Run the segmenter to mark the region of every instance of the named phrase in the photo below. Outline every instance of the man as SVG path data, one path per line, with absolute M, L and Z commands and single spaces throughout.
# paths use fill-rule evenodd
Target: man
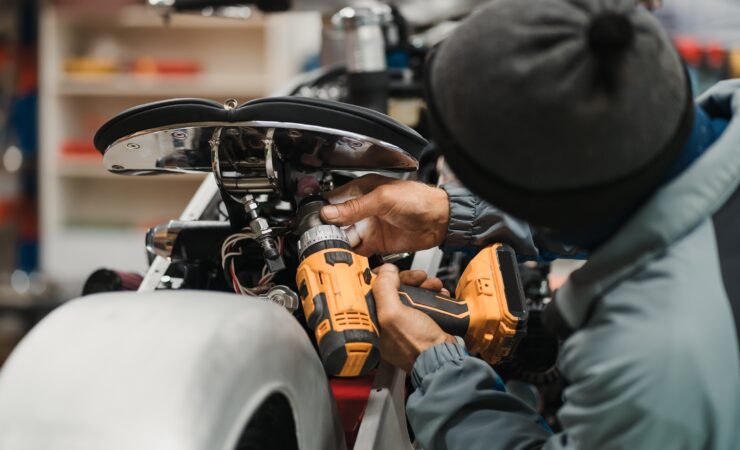
M 334 204 L 321 211 L 325 221 L 345 226 L 358 251 L 365 254 L 418 250 L 439 245 L 475 247 L 502 240 L 514 245 L 521 254 L 536 255 L 540 245 L 553 242 L 588 249 L 591 258 L 557 293 L 545 314 L 546 324 L 565 338 L 558 367 L 569 383 L 559 417 L 564 430 L 555 436 L 542 426 L 534 409 L 497 388 L 497 374 L 422 313 L 404 306 L 398 299 L 399 274 L 395 266 L 383 265 L 373 290 L 377 302 L 383 359 L 409 372 L 415 389 L 406 405 L 410 422 L 423 449 L 740 449 L 740 352 L 738 344 L 740 302 L 740 122 L 729 121 L 740 108 L 740 82 L 723 83 L 694 105 L 685 71 L 669 40 L 648 12 L 628 0 L 497 0 L 470 18 L 438 49 L 427 70 L 428 103 L 437 143 L 461 181 L 478 195 L 526 222 L 506 216 L 462 187 L 435 188 L 412 182 L 368 176 L 335 191 Z M 533 233 L 527 222 L 541 227 L 548 231 Z

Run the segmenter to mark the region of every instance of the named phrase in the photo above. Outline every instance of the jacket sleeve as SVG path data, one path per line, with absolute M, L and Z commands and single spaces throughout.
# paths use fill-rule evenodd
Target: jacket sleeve
M 517 252 L 521 259 L 528 260 L 543 260 L 548 261 L 560 258 L 585 258 L 585 254 L 574 248 L 548 239 L 539 230 L 533 229 L 525 222 L 502 212 L 497 208 L 487 203 L 457 183 L 452 183 L 440 186 L 447 192 L 450 206 L 450 217 L 446 239 L 443 246 L 452 250 L 458 249 L 479 248 L 497 242 L 508 244 Z
M 576 380 L 565 390 L 566 400 L 558 415 L 565 431 L 551 435 L 542 424 L 539 415 L 530 407 L 512 395 L 495 388 L 500 382 L 494 370 L 482 360 L 467 355 L 463 346 L 456 344 L 441 344 L 422 353 L 415 363 L 411 377 L 415 390 L 407 401 L 407 415 L 417 440 L 425 450 L 572 450 L 639 448 L 683 448 L 680 442 L 689 442 L 690 436 L 675 427 L 660 420 L 650 420 L 646 414 L 650 402 L 659 401 L 650 391 L 662 381 L 658 378 L 671 379 L 661 369 L 646 377 L 646 370 L 632 366 L 637 362 L 656 370 L 655 355 L 650 355 L 651 361 L 639 357 L 648 353 L 638 351 L 638 357 L 621 345 L 629 343 L 635 348 L 632 336 L 614 339 L 613 330 L 598 329 L 588 332 L 579 332 L 567 342 L 563 357 L 568 375 Z M 620 341 L 605 348 L 603 342 Z M 698 443 L 684 448 L 701 448 Z M 641 345 L 655 351 L 655 345 Z
M 422 352 L 413 367 L 411 378 L 415 389 L 407 401 L 407 416 L 418 440 L 424 450 L 560 450 L 690 448 L 708 448 L 704 421 L 708 414 L 701 406 L 707 404 L 702 384 L 697 377 L 688 348 L 695 347 L 704 349 L 693 335 L 681 329 L 676 323 L 692 323 L 676 313 L 669 317 L 670 307 L 655 307 L 655 303 L 665 304 L 675 297 L 663 277 L 652 275 L 649 281 L 661 289 L 652 292 L 667 291 L 667 301 L 645 301 L 644 282 L 625 283 L 620 293 L 605 297 L 587 326 L 577 331 L 564 342 L 560 356 L 559 369 L 570 383 L 564 393 L 565 402 L 557 414 L 564 431 L 551 435 L 539 424 L 536 412 L 510 394 L 494 390 L 498 377 L 493 369 L 482 361 L 467 355 L 463 346 L 456 344 L 443 344 Z M 655 325 L 662 322 L 672 324 L 667 329 Z M 694 405 L 691 411 L 685 405 Z
M 734 115 L 734 111 L 740 107 L 740 79 L 732 79 L 720 82 L 715 85 L 697 99 L 697 103 L 710 117 L 715 118 L 731 119 Z
M 500 380 L 492 368 L 482 360 L 468 356 L 464 346 L 445 342 L 422 353 L 415 363 L 411 376 L 412 384 L 416 389 L 409 398 L 407 404 L 407 413 L 409 421 L 418 441 L 425 450 L 509 450 L 540 449 L 551 435 L 540 423 L 540 418 L 536 411 L 512 395 L 499 390 Z

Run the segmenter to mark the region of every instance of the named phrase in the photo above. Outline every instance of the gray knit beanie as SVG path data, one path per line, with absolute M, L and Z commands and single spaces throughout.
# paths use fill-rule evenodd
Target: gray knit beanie
M 468 187 L 493 204 L 527 221 L 562 231 L 580 230 L 612 220 L 631 211 L 657 187 L 688 137 L 694 117 L 689 80 L 678 55 L 664 31 L 648 11 L 631 0 L 495 0 L 470 17 L 429 57 L 426 87 L 435 140 L 455 172 Z

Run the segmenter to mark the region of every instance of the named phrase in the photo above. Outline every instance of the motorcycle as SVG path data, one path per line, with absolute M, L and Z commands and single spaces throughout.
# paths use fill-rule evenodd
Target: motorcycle
M 180 218 L 151 229 L 145 239 L 151 267 L 143 278 L 104 270 L 93 275 L 85 287 L 86 296 L 57 309 L 26 337 L 0 374 L 0 444 L 1 448 L 83 448 L 276 449 L 411 448 L 413 439 L 408 432 L 404 410 L 405 374 L 382 363 L 372 376 L 354 380 L 328 379 L 302 317 L 294 278 L 298 260 L 297 209 L 304 198 L 325 193 L 365 172 L 378 172 L 409 178 L 437 161 L 421 133 L 372 110 L 334 101 L 349 101 L 383 111 L 388 98 L 421 98 L 419 66 L 394 71 L 385 66 L 389 29 L 401 30 L 398 11 L 415 3 L 401 1 L 395 11 L 378 4 L 337 13 L 334 24 L 346 39 L 347 62 L 306 76 L 285 91 L 293 96 L 263 98 L 241 105 L 231 99 L 221 104 L 201 99 L 177 99 L 143 105 L 119 114 L 100 129 L 94 140 L 109 171 L 126 176 L 155 176 L 210 172 Z M 414 255 L 381 255 L 376 262 L 392 261 L 436 274 L 443 254 L 432 250 Z M 152 1 L 166 12 L 213 7 L 216 2 Z M 440 32 L 434 27 L 417 41 L 417 60 Z M 257 5 L 268 10 L 283 9 L 282 2 L 262 2 Z M 396 40 L 399 46 L 413 39 L 409 37 Z M 422 120 L 415 127 L 426 135 Z M 459 256 L 451 264 L 464 264 Z

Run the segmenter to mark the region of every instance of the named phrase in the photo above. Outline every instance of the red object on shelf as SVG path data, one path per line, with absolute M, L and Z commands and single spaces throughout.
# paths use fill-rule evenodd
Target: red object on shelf
M 10 221 L 12 217 L 14 217 L 16 209 L 16 203 L 12 200 L 8 200 L 0 199 L 0 226 L 2 226 L 6 223 Z
M 20 48 L 18 56 L 18 61 L 20 70 L 18 76 L 17 88 L 19 94 L 26 95 L 36 91 L 38 84 L 37 53 L 35 49 L 31 47 Z
M 201 66 L 197 61 L 186 59 L 168 59 L 148 57 L 141 57 L 134 61 L 132 68 L 133 72 L 138 75 L 156 75 L 169 76 L 192 75 L 198 75 L 201 71 Z
M 69 139 L 62 143 L 62 153 L 67 156 L 100 156 L 100 154 L 94 146 L 91 140 Z
M 197 62 L 185 60 L 159 60 L 157 63 L 157 72 L 162 75 L 194 75 L 201 72 L 201 67 Z
M 373 384 L 375 373 L 357 378 L 333 378 L 329 380 L 332 391 L 336 402 L 343 427 L 347 444 L 347 448 L 353 448 L 356 440 L 359 429 Z
M 674 43 L 680 55 L 686 62 L 688 64 L 695 67 L 700 67 L 702 60 L 702 48 L 698 40 L 688 36 L 676 36 L 674 39 Z
M 727 52 L 723 46 L 719 43 L 715 42 L 711 42 L 706 46 L 706 50 L 707 64 L 713 69 L 720 69 L 724 68 L 727 54 Z
M 32 198 L 22 198 L 18 201 L 18 205 L 16 210 L 19 221 L 20 239 L 27 241 L 37 241 L 39 233 L 38 228 L 39 226 L 38 209 L 36 200 Z

